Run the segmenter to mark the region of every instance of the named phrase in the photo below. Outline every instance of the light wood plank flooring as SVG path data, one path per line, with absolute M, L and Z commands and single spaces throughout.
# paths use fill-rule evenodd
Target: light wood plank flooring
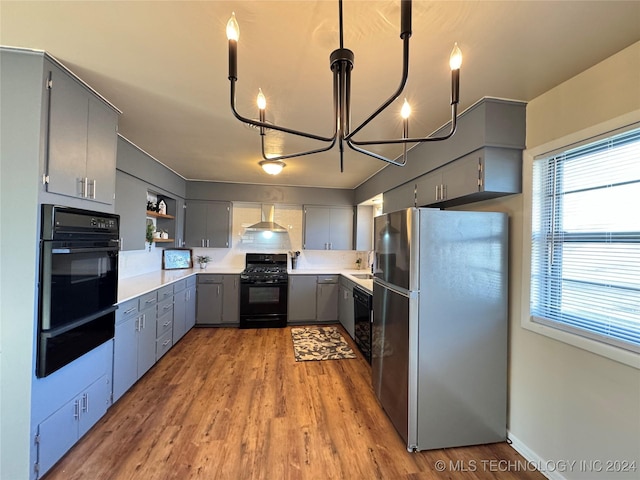
M 408 479 L 544 479 L 542 475 L 523 466 L 527 463 L 507 443 L 414 453 L 408 453 L 399 436 L 377 402 L 370 384 L 370 368 L 358 353 L 358 359 L 298 362 L 294 361 L 290 328 L 246 330 L 231 328 L 199 328 L 192 330 L 110 409 L 102 420 L 45 476 L 46 480 L 71 479 L 181 479 L 259 479 L 270 480 L 293 479 Z

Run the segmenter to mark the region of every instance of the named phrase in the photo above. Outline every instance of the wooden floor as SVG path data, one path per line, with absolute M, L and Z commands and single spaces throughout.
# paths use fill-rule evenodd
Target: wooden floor
M 46 480 L 71 479 L 134 479 L 138 480 L 171 479 L 261 479 L 270 480 L 293 479 L 469 479 L 543 479 L 507 443 L 415 453 L 408 453 L 401 439 L 377 402 L 370 384 L 370 368 L 358 353 L 358 359 L 298 362 L 294 361 L 290 328 L 246 330 L 231 328 L 201 328 L 192 330 L 107 412 L 106 416 L 45 476 Z

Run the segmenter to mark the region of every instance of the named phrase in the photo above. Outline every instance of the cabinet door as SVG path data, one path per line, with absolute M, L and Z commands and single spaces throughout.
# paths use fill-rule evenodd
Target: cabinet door
M 339 292 L 339 321 L 347 331 L 352 338 L 354 338 L 354 306 L 352 288 L 340 285 Z
M 185 246 L 185 201 L 180 198 L 176 198 L 175 202 L 176 208 L 175 217 L 175 246 L 179 248 Z
M 196 286 L 192 285 L 187 287 L 187 296 L 186 315 L 186 319 L 185 323 L 186 327 L 185 333 L 187 332 L 192 328 L 193 328 L 196 322 Z
M 206 202 L 188 202 L 185 215 L 185 238 L 186 246 L 191 247 L 201 247 L 206 246 L 207 230 L 207 219 L 208 211 Z
M 77 440 L 78 436 L 78 421 L 80 413 L 80 398 L 74 398 L 45 420 L 39 426 L 39 433 L 40 439 L 38 447 L 38 455 L 39 471 L 44 472 L 48 471 L 74 444 Z
M 212 283 L 208 284 L 197 284 L 197 301 L 196 324 L 201 325 L 217 325 L 222 323 L 223 288 L 223 283 Z
M 114 343 L 113 376 L 113 402 L 117 400 L 135 383 L 138 378 L 138 370 L 137 366 L 138 358 L 138 327 L 139 317 L 135 316 L 122 323 L 116 324 L 115 328 Z
M 107 204 L 112 204 L 114 200 L 116 163 L 117 133 L 118 114 L 100 100 L 89 96 L 89 109 L 87 133 L 87 149 L 86 176 L 89 180 L 88 191 L 88 197 L 93 200 Z
M 477 156 L 471 155 L 442 168 L 442 180 L 444 187 L 444 200 L 450 200 L 455 199 L 463 196 L 475 193 L 479 191 L 479 160 Z
M 288 322 L 315 321 L 316 317 L 316 291 L 317 277 L 306 275 L 289 275 L 288 306 Z
M 140 378 L 154 365 L 156 357 L 156 311 L 154 306 L 143 311 L 140 315 L 138 322 L 138 338 L 137 377 Z
M 329 249 L 334 250 L 353 250 L 353 233 L 354 211 L 352 207 L 332 207 L 330 211 L 331 218 L 330 227 Z
M 357 207 L 356 226 L 356 231 L 355 250 L 360 251 L 369 251 L 373 250 L 373 207 L 361 205 Z
M 78 429 L 78 438 L 82 437 L 106 412 L 109 405 L 110 389 L 110 385 L 106 376 L 103 376 L 91 385 L 79 396 L 80 406 L 80 415 Z
M 88 124 L 88 94 L 84 87 L 74 79 L 59 69 L 51 66 L 51 79 L 49 121 L 48 128 L 48 163 L 47 167 L 49 179 L 46 191 L 76 197 L 82 197 L 84 190 L 84 179 L 86 175 L 87 138 Z
M 310 250 L 324 250 L 328 249 L 330 241 L 331 209 L 327 207 L 315 206 L 306 206 L 304 209 L 304 243 L 303 248 Z
M 326 284 L 317 284 L 317 310 L 316 319 L 319 321 L 334 321 L 338 320 L 338 284 L 324 283 Z
M 415 191 L 416 186 L 414 182 L 410 182 L 383 193 L 383 213 L 388 213 L 416 206 Z
M 435 172 L 426 174 L 420 177 L 416 181 L 416 205 L 420 207 L 434 204 L 441 201 L 441 190 L 443 188 L 442 171 L 437 171 Z
M 173 324 L 173 344 L 177 343 L 184 335 L 187 331 L 186 322 L 186 317 L 188 290 L 182 290 L 174 295 Z
M 227 202 L 210 202 L 207 208 L 207 247 L 216 248 L 225 248 L 229 247 L 230 224 L 230 204 Z
M 145 246 L 146 210 L 146 199 L 147 197 L 146 186 L 143 182 L 121 171 L 116 171 L 116 189 L 115 212 L 120 215 L 120 224 L 121 250 L 125 251 L 136 250 L 143 250 Z
M 240 275 L 224 275 L 223 280 L 223 304 L 222 323 L 239 323 L 239 291 Z

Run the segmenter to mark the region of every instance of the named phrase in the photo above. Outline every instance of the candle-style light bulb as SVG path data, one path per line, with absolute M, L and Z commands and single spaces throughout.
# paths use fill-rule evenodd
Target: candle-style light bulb
M 411 108 L 405 97 L 405 99 L 403 105 L 400 112 L 403 119 L 408 119 L 411 113 Z
M 228 40 L 232 40 L 237 41 L 239 40 L 239 26 L 235 16 L 235 13 L 233 12 L 231 17 L 228 22 L 226 28 L 226 32 Z
M 456 42 L 450 56 L 450 66 L 451 70 L 459 70 L 461 66 L 462 62 L 462 53 L 460 49 L 457 44 Z
M 266 106 L 266 98 L 261 89 L 262 88 L 259 88 L 259 92 L 257 96 L 257 103 L 258 107 L 261 111 L 265 110 Z

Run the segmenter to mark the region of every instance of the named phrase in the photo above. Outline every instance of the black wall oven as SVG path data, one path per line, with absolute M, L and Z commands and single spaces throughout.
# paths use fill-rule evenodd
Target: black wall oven
M 37 366 L 36 373 L 37 377 L 44 377 L 59 369 L 113 337 L 114 331 L 118 279 L 119 217 L 115 215 L 51 205 L 43 205 L 40 248 L 39 308 Z

